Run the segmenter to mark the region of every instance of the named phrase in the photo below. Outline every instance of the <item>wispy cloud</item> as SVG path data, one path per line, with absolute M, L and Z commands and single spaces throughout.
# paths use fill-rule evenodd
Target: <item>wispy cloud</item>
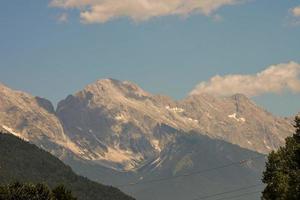
M 242 93 L 250 97 L 256 96 L 268 93 L 279 93 L 288 90 L 296 93 L 300 92 L 300 81 L 299 77 L 300 73 L 300 64 L 294 62 L 285 63 L 276 65 L 272 65 L 263 71 L 253 75 L 245 75 L 235 74 L 237 75 L 216 76 L 212 77 L 209 81 L 205 82 L 201 82 L 190 94 L 195 95 L 203 93 L 207 93 L 212 94 L 218 96 L 228 96 L 239 93 Z
M 298 6 L 291 9 L 292 16 L 293 15 L 295 17 L 300 17 L 300 6 Z
M 291 21 L 290 20 L 290 24 L 296 26 L 300 25 L 300 5 L 295 7 L 290 9 L 289 12 L 290 10 L 290 15 L 289 17 Z
M 65 9 L 76 9 L 80 10 L 80 17 L 83 23 L 103 23 L 116 18 L 123 17 L 128 17 L 135 21 L 143 21 L 155 17 L 171 15 L 175 15 L 186 16 L 193 13 L 200 13 L 208 16 L 221 7 L 228 5 L 232 5 L 243 2 L 245 0 L 52 0 L 49 6 L 57 7 Z

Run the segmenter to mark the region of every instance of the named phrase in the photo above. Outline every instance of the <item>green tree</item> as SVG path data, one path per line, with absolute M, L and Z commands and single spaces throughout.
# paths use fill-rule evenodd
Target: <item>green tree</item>
M 266 169 L 263 175 L 263 181 L 266 185 L 262 197 L 263 200 L 300 200 L 300 118 L 296 116 L 295 121 L 295 125 L 296 130 L 294 135 L 287 138 L 285 146 L 280 148 L 277 152 L 272 151 L 268 157 L 268 161 L 266 165 Z
M 58 186 L 52 190 L 53 195 L 54 199 L 55 200 L 76 200 L 76 198 L 72 196 L 72 195 L 71 191 L 67 190 L 64 185 L 60 185 Z
M 36 185 L 29 183 L 22 184 L 17 182 L 12 184 L 6 185 L 0 185 L 0 200 L 77 200 L 72 195 L 71 191 L 67 190 L 63 185 L 60 185 L 51 191 L 47 185 L 43 184 L 36 184 Z
M 47 186 L 43 184 L 38 184 L 36 185 L 28 183 L 26 184 L 22 184 L 17 182 L 17 183 L 12 184 L 8 185 L 4 185 L 0 186 L 0 200 L 27 200 L 52 200 L 52 196 L 51 192 Z

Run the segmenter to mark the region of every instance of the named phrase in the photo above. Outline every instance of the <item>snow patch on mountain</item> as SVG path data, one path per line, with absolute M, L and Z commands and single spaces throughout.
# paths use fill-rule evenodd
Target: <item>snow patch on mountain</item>
M 268 144 L 266 140 L 263 140 L 264 143 L 266 148 L 270 150 L 272 150 L 272 149 Z
M 200 122 L 198 120 L 187 117 L 186 119 L 191 122 L 198 123 Z
M 119 115 L 115 116 L 115 120 L 122 122 L 124 122 L 128 121 L 128 118 L 123 114 L 117 114 Z
M 85 155 L 84 154 L 84 150 L 82 149 L 77 145 L 69 139 L 68 139 L 64 141 L 52 141 L 59 145 L 69 150 L 76 155 L 81 156 Z
M 176 107 L 175 107 L 166 106 L 165 108 L 170 111 L 177 113 L 182 113 L 186 111 L 182 108 Z
M 166 157 L 162 159 L 160 156 L 158 157 L 153 161 L 151 163 L 152 167 L 153 166 L 151 170 L 149 171 L 153 171 L 158 168 L 162 165 L 166 158 Z
M 161 152 L 161 149 L 159 145 L 159 140 L 155 139 L 154 139 L 150 141 L 152 142 L 151 143 L 154 148 L 155 149 L 159 152 Z
M 207 118 L 212 119 L 214 118 L 209 114 L 211 113 L 207 112 L 206 113 Z
M 108 147 L 108 150 L 106 154 L 99 160 L 111 161 L 109 162 L 118 163 L 124 165 L 125 165 L 124 168 L 126 170 L 131 170 L 135 168 L 136 166 L 136 162 L 140 161 L 144 158 L 142 156 L 138 154 L 134 154 L 132 151 L 128 151 L 118 148 L 114 148 Z
M 230 118 L 234 119 L 238 122 L 246 122 L 246 119 L 242 117 L 240 118 L 237 117 L 237 113 L 233 113 L 233 114 L 227 116 Z

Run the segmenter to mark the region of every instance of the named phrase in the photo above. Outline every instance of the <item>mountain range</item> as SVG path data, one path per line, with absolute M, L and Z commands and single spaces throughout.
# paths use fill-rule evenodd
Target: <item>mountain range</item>
M 77 172 L 94 180 L 115 186 L 133 183 L 138 183 L 121 189 L 142 200 L 152 199 L 154 195 L 158 195 L 155 199 L 174 199 L 195 198 L 194 190 L 204 194 L 219 190 L 223 190 L 258 181 L 264 166 L 264 159 L 258 160 L 252 160 L 244 165 L 239 165 L 209 173 L 203 177 L 195 176 L 189 179 L 183 177 L 159 184 L 150 180 L 161 177 L 172 177 L 234 162 L 241 160 L 264 155 L 284 144 L 284 139 L 293 133 L 293 127 L 290 118 L 283 118 L 275 116 L 257 105 L 243 94 L 238 94 L 228 97 L 219 97 L 206 94 L 196 95 L 191 95 L 181 100 L 174 100 L 166 96 L 150 94 L 132 82 L 110 79 L 103 79 L 89 85 L 80 91 L 59 102 L 56 109 L 49 100 L 11 89 L 4 85 L 0 85 L 0 126 L 7 131 L 50 152 L 72 167 Z

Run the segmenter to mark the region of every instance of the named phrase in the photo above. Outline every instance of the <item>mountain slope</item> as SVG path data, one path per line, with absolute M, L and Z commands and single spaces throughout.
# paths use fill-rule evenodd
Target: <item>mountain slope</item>
M 153 134 L 157 125 L 164 124 L 184 133 L 195 132 L 201 135 L 206 135 L 215 139 L 220 139 L 260 153 L 267 153 L 277 148 L 284 143 L 284 138 L 292 133 L 293 129 L 290 120 L 274 116 L 256 105 L 248 98 L 240 94 L 229 97 L 216 97 L 205 94 L 190 96 L 180 101 L 174 101 L 168 97 L 150 94 L 131 82 L 108 79 L 103 79 L 87 86 L 81 91 L 69 96 L 59 103 L 56 112 L 48 100 L 30 95 L 23 92 L 15 91 L 3 85 L 0 85 L 0 126 L 20 137 L 36 144 L 64 160 L 69 159 L 82 159 L 93 163 L 120 171 L 136 170 L 157 157 L 169 142 L 167 138 L 162 138 L 158 135 Z
M 94 180 L 103 182 L 118 186 L 125 192 L 141 200 L 150 200 L 154 199 L 161 200 L 172 200 L 193 199 L 204 196 L 234 190 L 239 188 L 257 184 L 256 190 L 262 190 L 262 186 L 260 181 L 265 162 L 265 157 L 263 155 L 220 140 L 212 139 L 206 136 L 202 136 L 196 133 L 185 134 L 174 129 L 166 125 L 162 125 L 156 128 L 156 134 L 160 134 L 164 137 L 172 135 L 174 139 L 164 149 L 157 158 L 151 160 L 141 168 L 133 172 L 117 172 L 110 169 L 101 168 L 94 165 L 72 160 L 72 166 L 78 173 L 86 175 Z M 247 200 L 259 199 L 260 194 L 258 193 L 250 197 L 245 197 L 240 199 Z
M 180 102 L 180 106 L 184 109 L 189 117 L 196 119 L 201 123 L 198 130 L 201 132 L 206 133 L 211 137 L 221 139 L 248 149 L 260 152 L 261 153 L 267 153 L 278 148 L 283 145 L 286 137 L 292 134 L 293 128 L 289 120 L 287 119 L 277 117 L 266 111 L 262 108 L 256 105 L 252 100 L 241 94 L 237 94 L 230 97 L 216 97 L 205 94 L 190 96 Z
M 71 166 L 78 173 L 105 184 L 120 185 L 128 184 L 161 177 L 169 177 L 213 167 L 217 167 L 251 157 L 267 153 L 283 144 L 285 137 L 293 133 L 293 127 L 290 119 L 281 118 L 274 116 L 258 106 L 244 95 L 238 94 L 231 97 L 216 97 L 206 94 L 189 96 L 181 101 L 175 101 L 168 97 L 159 95 L 153 95 L 144 91 L 136 85 L 127 81 L 121 81 L 110 79 L 97 81 L 87 86 L 82 90 L 60 102 L 55 112 L 51 103 L 47 100 L 12 90 L 6 87 L 0 88 L 0 126 L 18 136 L 27 140 L 52 153 Z M 160 184 L 139 184 L 132 187 L 121 188 L 125 191 L 142 200 L 149 200 L 156 195 L 156 199 L 173 200 L 196 197 L 193 191 L 198 191 L 204 195 L 248 185 L 258 181 L 264 164 L 264 160 L 250 162 L 237 168 L 225 169 L 198 177 L 182 178 Z M 181 192 L 178 188 L 185 188 Z
M 50 154 L 38 148 L 34 145 L 28 143 L 9 134 L 0 133 L 0 183 L 9 183 L 13 181 L 32 182 L 36 183 L 39 182 L 46 182 L 51 188 L 61 183 L 65 185 L 72 190 L 72 191 L 78 199 L 87 200 L 131 200 L 132 198 L 124 194 L 117 189 L 112 187 L 104 186 L 77 175 L 71 170 L 72 169 L 61 162 L 61 161 Z
M 60 157 L 66 152 L 70 152 L 80 154 L 81 152 L 67 136 L 64 132 L 63 127 L 60 121 L 56 116 L 51 102 L 43 98 L 35 97 L 23 92 L 13 90 L 4 85 L 0 84 L 0 127 L 13 134 L 23 139 L 34 143 L 50 152 L 55 152 L 56 155 Z
M 104 79 L 89 85 L 77 93 L 69 96 L 58 104 L 57 115 L 63 125 L 66 135 L 81 149 L 85 149 L 86 157 L 104 166 L 110 166 L 118 170 L 135 170 L 153 158 L 158 156 L 168 142 L 159 139 L 159 136 L 153 134 L 156 126 L 160 124 L 164 124 L 187 133 L 191 131 L 217 139 L 223 140 L 260 153 L 267 153 L 277 148 L 284 143 L 284 138 L 292 133 L 293 127 L 288 120 L 274 116 L 256 105 L 245 96 L 240 94 L 229 97 L 215 97 L 205 94 L 198 96 L 190 96 L 180 101 L 174 101 L 167 97 L 151 95 L 132 83 L 109 79 Z

